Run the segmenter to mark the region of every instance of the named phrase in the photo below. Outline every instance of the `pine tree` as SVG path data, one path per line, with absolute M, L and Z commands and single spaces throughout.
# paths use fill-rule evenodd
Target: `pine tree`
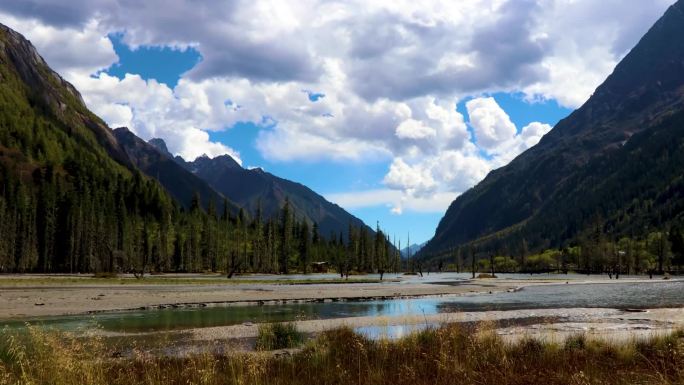
M 299 249 L 300 267 L 304 274 L 308 274 L 311 263 L 311 254 L 312 242 L 308 225 L 308 223 L 304 220 L 301 227 L 300 232 L 299 241 L 300 245 Z
M 284 205 L 281 211 L 281 249 L 279 265 L 280 273 L 287 274 L 289 270 L 289 259 L 292 253 L 292 244 L 293 222 L 290 205 L 289 198 L 286 198 Z

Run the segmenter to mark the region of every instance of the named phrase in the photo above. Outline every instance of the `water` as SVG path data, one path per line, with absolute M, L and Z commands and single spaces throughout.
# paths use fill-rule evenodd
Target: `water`
M 300 303 L 256 306 L 252 305 L 238 305 L 197 308 L 181 308 L 96 314 L 91 316 L 69 316 L 44 318 L 33 321 L 62 330 L 79 330 L 97 325 L 106 331 L 119 332 L 142 332 L 172 330 L 201 327 L 234 325 L 249 322 L 275 322 L 311 319 L 323 319 L 368 316 L 428 315 L 448 312 L 580 307 L 633 308 L 684 307 L 684 281 L 659 282 L 642 283 L 558 285 L 531 286 L 513 293 L 504 292 L 487 295 L 468 295 L 389 300 L 313 303 Z M 4 322 L 11 327 L 21 327 L 24 321 Z

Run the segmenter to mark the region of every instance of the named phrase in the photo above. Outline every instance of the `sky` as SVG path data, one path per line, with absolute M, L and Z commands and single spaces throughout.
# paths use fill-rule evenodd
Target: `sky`
M 489 171 L 502 166 L 533 145 L 559 121 L 582 104 L 674 0 L 437 0 L 420 2 L 404 0 L 346 1 L 324 0 L 237 0 L 233 1 L 153 0 L 134 2 L 126 0 L 25 0 L 0 2 L 0 22 L 28 37 L 50 65 L 80 90 L 88 107 L 113 127 L 127 126 L 143 139 L 164 138 L 170 151 L 189 160 L 201 155 L 230 155 L 245 167 L 255 167 L 304 184 L 374 226 L 378 220 L 382 228 L 406 242 L 421 243 L 430 239 L 451 201 L 485 177 Z

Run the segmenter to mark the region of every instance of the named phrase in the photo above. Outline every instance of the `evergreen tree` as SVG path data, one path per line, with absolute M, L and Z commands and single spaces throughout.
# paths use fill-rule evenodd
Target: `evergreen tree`
M 289 198 L 286 198 L 284 205 L 281 211 L 281 239 L 280 244 L 281 248 L 279 264 L 279 269 L 281 273 L 286 274 L 289 272 L 289 260 L 292 253 L 293 220 L 290 205 Z

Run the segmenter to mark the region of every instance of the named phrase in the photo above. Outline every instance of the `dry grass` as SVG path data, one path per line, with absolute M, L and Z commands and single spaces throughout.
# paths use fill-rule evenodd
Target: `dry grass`
M 256 341 L 256 349 L 262 351 L 293 348 L 303 345 L 305 338 L 304 334 L 297 330 L 296 323 L 269 323 L 259 325 L 258 334 Z
M 484 324 L 471 329 L 453 325 L 416 333 L 396 341 L 371 341 L 345 328 L 326 332 L 305 346 L 302 351 L 291 356 L 276 356 L 268 352 L 223 355 L 199 354 L 185 358 L 157 357 L 134 351 L 132 355 L 121 358 L 112 358 L 112 352 L 97 337 L 79 341 L 72 336 L 29 327 L 27 335 L 21 337 L 4 333 L 0 349 L 0 384 L 70 385 L 75 384 L 162 384 L 166 385 L 217 384 L 386 384 L 390 385 L 455 384 L 684 384 L 684 331 L 666 336 L 614 345 L 577 336 L 567 340 L 564 344 L 543 343 L 532 339 L 523 339 L 514 343 L 505 343 Z

